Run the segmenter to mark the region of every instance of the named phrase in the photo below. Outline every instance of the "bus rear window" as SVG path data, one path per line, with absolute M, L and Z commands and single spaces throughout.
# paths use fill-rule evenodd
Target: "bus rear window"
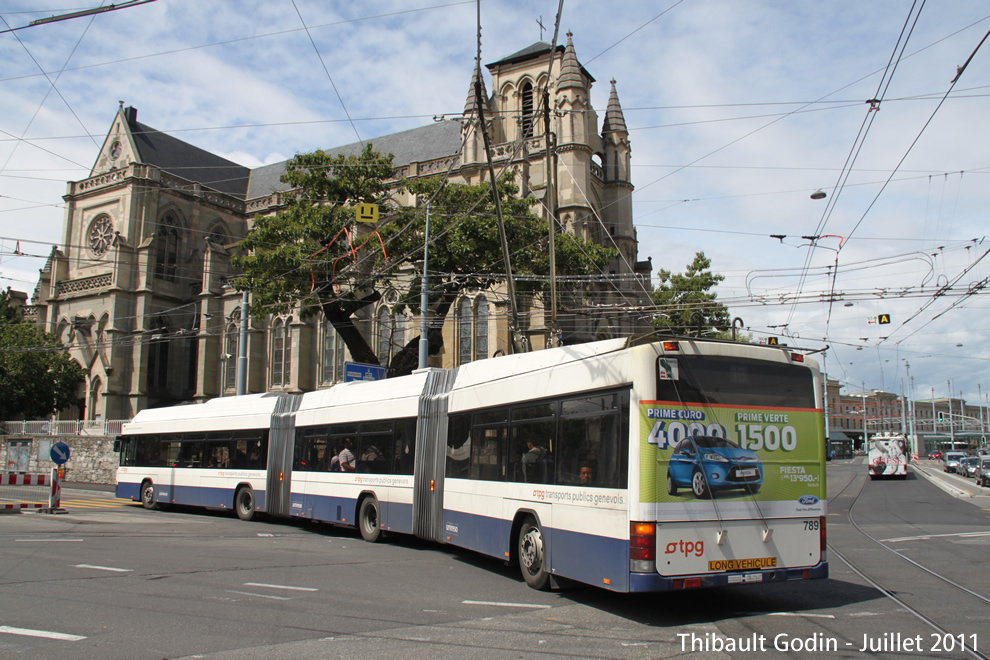
M 812 371 L 801 365 L 765 362 L 742 358 L 718 356 L 667 356 L 657 359 L 657 400 L 719 405 L 816 409 L 821 406 L 816 404 Z M 661 359 L 665 362 L 664 372 L 675 377 L 661 379 Z

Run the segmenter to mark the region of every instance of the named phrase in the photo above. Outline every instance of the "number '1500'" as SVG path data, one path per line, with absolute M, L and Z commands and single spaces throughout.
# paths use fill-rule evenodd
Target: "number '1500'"
M 794 427 L 790 426 L 779 427 L 774 425 L 744 424 L 737 424 L 737 429 L 739 440 L 739 445 L 743 448 L 754 450 L 765 450 L 772 451 L 780 449 L 787 451 L 792 451 L 796 448 L 797 440 L 797 433 Z

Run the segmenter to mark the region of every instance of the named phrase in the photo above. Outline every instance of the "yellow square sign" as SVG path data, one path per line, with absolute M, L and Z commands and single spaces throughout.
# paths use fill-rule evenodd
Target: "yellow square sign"
M 356 208 L 356 221 L 359 222 L 376 223 L 379 219 L 379 209 L 377 204 L 358 204 Z

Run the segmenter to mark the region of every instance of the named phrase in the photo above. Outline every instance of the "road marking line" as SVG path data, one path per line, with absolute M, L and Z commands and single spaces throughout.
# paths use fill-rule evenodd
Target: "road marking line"
M 961 537 L 978 537 L 990 535 L 990 532 L 962 532 L 958 533 L 936 534 L 894 538 L 881 540 L 881 542 L 890 543 L 915 540 L 930 540 L 936 538 Z
M 541 609 L 549 609 L 553 607 L 551 605 L 547 605 L 523 603 L 510 603 L 502 602 L 482 601 L 466 600 L 461 602 L 463 604 L 476 605 L 486 605 L 500 607 L 536 608 Z
M 15 539 L 15 542 L 42 542 L 46 543 L 63 542 L 82 542 L 84 539 Z
M 76 568 L 84 568 L 96 570 L 100 570 L 114 572 L 132 572 L 132 569 L 128 569 L 84 564 L 75 565 Z
M 244 583 L 244 586 L 250 586 L 267 588 L 276 589 L 291 590 L 313 592 L 320 590 L 315 588 L 270 584 L 249 582 L 251 583 Z
M 769 613 L 768 616 L 802 617 L 834 619 L 836 617 L 832 615 L 803 613 L 776 612 L 778 613 Z
M 48 631 L 27 629 L 4 626 L 0 626 L 0 633 L 12 634 L 16 635 L 45 638 L 66 641 L 80 641 L 86 639 L 86 636 L 81 636 Z
M 259 594 L 250 592 L 246 592 L 234 590 L 227 590 L 228 593 L 232 593 L 271 599 L 282 600 L 290 600 L 290 598 L 271 595 Z

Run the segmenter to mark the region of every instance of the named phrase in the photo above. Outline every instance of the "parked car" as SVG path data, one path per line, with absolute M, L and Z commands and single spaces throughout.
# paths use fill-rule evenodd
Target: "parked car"
M 975 478 L 978 469 L 980 464 L 980 457 L 976 456 L 970 456 L 961 460 L 958 470 L 961 475 L 968 478 Z
M 990 457 L 984 457 L 981 458 L 980 466 L 976 477 L 978 484 L 982 487 L 990 486 Z
M 935 450 L 931 452 L 930 451 L 928 458 L 932 460 L 938 460 L 942 458 L 943 454 L 943 452 L 939 450 Z
M 951 451 L 944 453 L 944 459 L 943 472 L 957 472 L 960 460 L 967 456 L 966 452 Z

